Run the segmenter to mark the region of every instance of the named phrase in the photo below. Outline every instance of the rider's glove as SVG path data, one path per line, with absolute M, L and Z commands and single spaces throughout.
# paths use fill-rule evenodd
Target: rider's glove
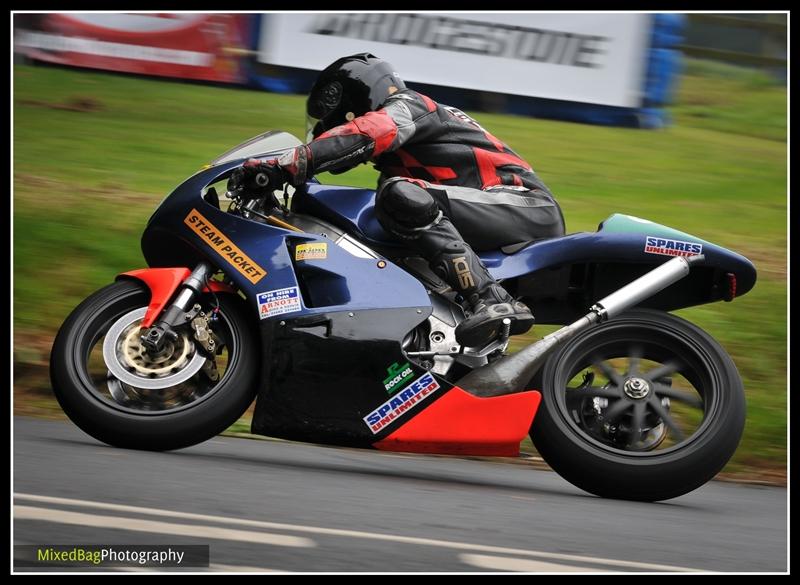
M 285 174 L 275 160 L 262 161 L 258 159 L 248 159 L 242 166 L 233 171 L 229 179 L 227 188 L 230 193 L 239 193 L 246 195 L 260 196 L 267 191 L 279 188 L 286 180 Z
M 302 145 L 289 151 L 277 159 L 263 160 L 250 158 L 231 174 L 228 184 L 228 191 L 235 192 L 251 193 L 258 195 L 264 192 L 267 187 L 275 189 L 286 183 L 296 186 L 303 184 L 312 175 L 310 151 L 306 146 Z
M 305 145 L 301 145 L 283 154 L 277 160 L 277 164 L 283 171 L 287 177 L 287 182 L 296 187 L 297 186 L 305 183 L 307 179 L 313 175 L 312 160 L 310 149 Z

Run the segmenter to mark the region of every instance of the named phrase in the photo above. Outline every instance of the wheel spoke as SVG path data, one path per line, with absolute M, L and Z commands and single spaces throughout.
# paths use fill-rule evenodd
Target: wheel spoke
M 646 402 L 642 401 L 638 401 L 634 405 L 632 423 L 632 427 L 631 440 L 629 444 L 633 444 L 641 440 L 642 434 L 642 428 L 645 424 Z
M 673 360 L 665 363 L 653 369 L 643 373 L 645 377 L 652 381 L 655 381 L 666 376 L 669 376 L 677 371 L 681 368 L 681 364 L 678 362 Z
M 681 430 L 663 406 L 658 398 L 654 398 L 650 400 L 650 404 L 654 411 L 662 420 L 670 430 L 677 443 L 685 439 L 685 436 Z
M 623 377 L 610 365 L 606 361 L 601 361 L 593 364 L 596 367 L 600 369 L 607 378 L 609 380 L 616 386 L 622 386 L 624 382 Z
M 571 388 L 567 388 L 568 393 L 572 394 L 576 397 L 597 397 L 612 398 L 616 399 L 621 397 L 620 392 L 606 387 L 586 386 L 580 386 L 582 387 Z
M 636 345 L 631 347 L 629 351 L 629 357 L 628 359 L 629 363 L 627 375 L 629 377 L 637 376 L 639 372 L 640 361 L 643 355 L 643 349 L 641 345 Z
M 612 423 L 618 419 L 626 410 L 632 406 L 630 402 L 627 400 L 621 398 L 610 406 L 603 413 L 603 417 L 606 422 Z
M 699 409 L 704 409 L 704 402 L 699 396 L 660 384 L 653 384 L 653 391 L 658 395 L 662 395 Z

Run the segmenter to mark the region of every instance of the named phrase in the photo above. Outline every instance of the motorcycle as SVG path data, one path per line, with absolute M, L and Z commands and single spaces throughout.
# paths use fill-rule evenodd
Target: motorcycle
M 719 472 L 735 452 L 746 420 L 743 383 L 729 355 L 707 332 L 668 311 L 742 296 L 755 285 L 756 269 L 745 257 L 696 237 L 640 218 L 614 213 L 595 231 L 539 240 L 479 254 L 487 267 L 509 292 L 532 308 L 538 323 L 562 327 L 516 353 L 508 353 L 509 322 L 487 347 L 461 347 L 453 332 L 466 315 L 457 294 L 428 268 L 428 263 L 384 231 L 374 216 L 374 190 L 324 185 L 313 179 L 294 189 L 259 174 L 257 192 L 226 188 L 229 177 L 247 158 L 274 159 L 301 142 L 289 134 L 272 130 L 231 149 L 178 186 L 156 209 L 142 235 L 141 248 L 149 268 L 127 272 L 83 301 L 67 318 L 54 341 L 51 357 L 51 385 L 62 408 L 77 426 L 100 441 L 122 448 L 169 451 L 200 443 L 227 429 L 255 401 L 251 432 L 291 440 L 404 452 L 515 457 L 527 434 L 550 467 L 579 488 L 603 497 L 648 501 L 670 499 L 698 488 Z

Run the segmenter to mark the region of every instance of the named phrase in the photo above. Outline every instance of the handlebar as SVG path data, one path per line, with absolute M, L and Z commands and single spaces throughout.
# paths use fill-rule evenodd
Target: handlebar
M 268 172 L 259 172 L 247 178 L 242 174 L 240 169 L 234 169 L 233 174 L 229 177 L 227 187 L 227 196 L 232 199 L 236 198 L 249 199 L 258 199 L 269 195 L 272 190 L 279 188 L 276 182 L 276 177 Z

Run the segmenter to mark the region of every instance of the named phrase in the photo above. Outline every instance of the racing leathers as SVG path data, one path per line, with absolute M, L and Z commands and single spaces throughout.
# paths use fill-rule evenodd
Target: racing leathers
M 533 323 L 533 317 L 525 305 L 515 301 L 492 277 L 473 250 L 492 250 L 504 246 L 564 235 L 564 221 L 558 204 L 527 162 L 459 109 L 437 103 L 428 97 L 410 89 L 404 89 L 390 96 L 379 110 L 369 112 L 319 135 L 316 139 L 283 155 L 277 162 L 295 185 L 300 185 L 313 174 L 326 171 L 339 173 L 371 159 L 381 174 L 376 199 L 376 216 L 382 226 L 428 260 L 432 269 L 468 302 L 467 310 L 473 314 L 455 330 L 459 343 L 469 347 L 483 346 L 498 334 L 503 316 L 511 318 L 511 335 L 527 331 Z

